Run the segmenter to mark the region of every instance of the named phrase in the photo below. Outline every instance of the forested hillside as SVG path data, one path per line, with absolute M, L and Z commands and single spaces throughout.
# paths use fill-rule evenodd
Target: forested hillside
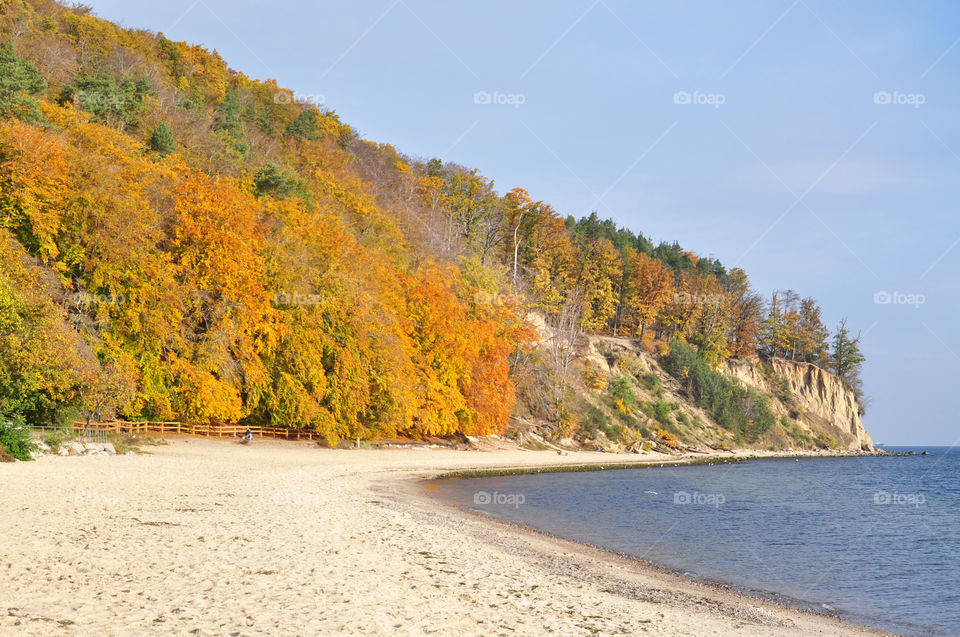
M 746 273 L 597 218 L 566 217 L 522 188 L 498 189 L 477 170 L 430 159 L 409 158 L 390 146 L 363 139 L 333 111 L 317 109 L 271 81 L 257 81 L 229 68 L 218 54 L 147 31 L 121 29 L 80 7 L 67 8 L 51 0 L 0 0 L 0 420 L 48 423 L 86 417 L 250 423 L 319 429 L 331 443 L 341 438 L 503 433 L 513 415 L 552 424 L 560 436 L 591 426 L 583 391 L 610 392 L 609 384 L 593 382 L 580 352 L 585 334 L 623 337 L 662 359 L 669 372 L 709 379 L 727 358 L 780 357 L 828 367 L 859 392 L 860 355 L 856 340 L 842 324 L 831 337 L 816 301 L 789 291 L 761 295 L 752 289 Z M 733 396 L 730 409 L 763 410 L 756 397 Z M 761 434 L 751 417 L 741 434 L 748 440 Z

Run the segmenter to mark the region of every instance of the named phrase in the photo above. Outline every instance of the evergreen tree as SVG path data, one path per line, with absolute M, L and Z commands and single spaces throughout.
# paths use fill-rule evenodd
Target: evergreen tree
M 846 323 L 846 319 L 842 319 L 839 324 L 834 339 L 834 345 L 831 361 L 836 375 L 851 385 L 856 385 L 859 380 L 859 373 L 862 363 L 866 360 L 859 350 L 860 334 L 855 338 L 851 338 Z
M 238 97 L 235 90 L 228 88 L 221 103 L 217 106 L 217 119 L 213 129 L 220 131 L 225 131 L 233 138 L 243 138 L 243 133 L 242 124 L 240 116 L 240 105 Z
M 785 311 L 783 302 L 778 293 L 774 291 L 766 318 L 761 326 L 760 337 L 761 349 L 763 353 L 769 356 L 782 356 L 788 352 L 789 344 L 788 331 L 786 325 Z
M 37 95 L 43 92 L 47 87 L 47 81 L 33 65 L 17 56 L 11 44 L 7 43 L 0 50 L 0 113 L 5 113 L 13 107 L 17 107 L 22 111 L 20 115 L 29 121 L 34 122 L 41 117 L 35 101 L 21 95 Z
M 287 130 L 290 135 L 299 140 L 306 139 L 312 141 L 319 139 L 319 129 L 316 110 L 308 109 L 302 112 L 295 121 L 291 123 Z
M 214 129 L 225 133 L 229 139 L 232 147 L 242 155 L 246 153 L 249 148 L 246 142 L 241 117 L 241 108 L 238 96 L 235 90 L 231 87 L 226 90 L 223 100 L 217 107 L 217 116 Z
M 136 117 L 143 109 L 145 97 L 151 93 L 151 88 L 148 82 L 142 78 L 135 82 L 129 78 L 119 82 L 111 73 L 101 73 L 97 75 L 83 75 L 62 89 L 59 98 L 59 104 L 71 103 L 93 114 L 92 121 L 110 126 L 122 130 L 128 130 Z
M 294 175 L 273 163 L 269 163 L 260 168 L 254 177 L 255 193 L 259 196 L 270 195 L 282 200 L 294 196 L 306 197 L 306 185 Z
M 152 150 L 163 156 L 165 156 L 175 152 L 176 144 L 173 130 L 165 122 L 161 122 L 153 131 L 150 136 L 149 145 Z

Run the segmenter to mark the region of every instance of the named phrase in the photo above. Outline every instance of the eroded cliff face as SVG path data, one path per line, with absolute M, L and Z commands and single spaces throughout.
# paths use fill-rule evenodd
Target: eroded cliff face
M 836 448 L 855 450 L 873 450 L 873 441 L 863 425 L 854 393 L 846 387 L 840 379 L 827 371 L 811 364 L 775 358 L 766 361 L 766 369 L 756 360 L 726 361 L 724 371 L 747 385 L 767 394 L 779 396 L 778 411 L 785 412 L 796 420 L 798 426 L 814 436 L 826 436 L 834 440 Z
M 563 432 L 571 446 L 578 443 L 609 451 L 630 451 L 650 443 L 663 447 L 655 433 L 662 428 L 675 435 L 683 446 L 692 449 L 729 449 L 745 447 L 785 451 L 829 448 L 853 451 L 873 451 L 873 443 L 861 420 L 855 396 L 836 376 L 814 365 L 779 359 L 760 360 L 756 358 L 726 361 L 719 371 L 757 392 L 776 416 L 776 423 L 754 440 L 714 422 L 712 414 L 694 399 L 687 382 L 673 377 L 661 366 L 657 357 L 643 350 L 632 339 L 590 335 L 582 337 L 576 347 L 576 360 L 571 373 L 569 405 L 576 413 L 581 428 Z M 524 435 L 533 431 L 541 442 L 552 439 L 557 426 L 522 413 L 514 415 L 514 427 Z M 609 390 L 613 381 L 629 378 L 629 393 L 633 398 L 628 404 L 617 402 Z M 542 318 L 534 315 L 532 322 L 545 342 L 555 335 Z M 626 435 L 610 437 L 619 422 L 632 429 Z

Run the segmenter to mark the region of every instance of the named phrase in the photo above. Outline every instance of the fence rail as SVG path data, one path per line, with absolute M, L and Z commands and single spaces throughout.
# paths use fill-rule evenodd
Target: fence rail
M 309 429 L 291 429 L 287 428 L 232 425 L 207 425 L 176 422 L 142 421 L 113 421 L 88 424 L 82 421 L 78 421 L 73 423 L 75 429 L 83 434 L 90 432 L 142 434 L 140 433 L 174 434 L 203 437 L 225 438 L 241 437 L 248 428 L 255 437 L 276 438 L 291 440 L 316 440 L 322 437 L 317 431 Z

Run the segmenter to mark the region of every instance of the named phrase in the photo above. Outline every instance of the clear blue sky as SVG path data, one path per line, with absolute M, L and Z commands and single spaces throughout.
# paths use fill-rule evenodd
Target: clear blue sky
M 480 169 L 503 191 L 520 185 L 564 214 L 584 215 L 594 210 L 656 240 L 667 240 L 746 269 L 759 292 L 788 287 L 820 300 L 831 328 L 842 317 L 864 332 L 865 382 L 872 404 L 864 421 L 877 442 L 952 445 L 960 439 L 956 410 L 960 372 L 960 280 L 960 179 L 960 3 L 870 0 L 836 3 L 817 0 L 642 2 L 624 0 L 468 3 L 430 0 L 325 1 L 175 0 L 138 4 L 125 0 L 86 0 L 101 17 L 217 49 L 233 68 L 322 99 L 366 138 L 391 143 L 410 156 L 442 158 Z M 889 304 L 874 303 L 878 291 L 924 296 L 917 307 L 902 295 Z M 503 103 L 475 104 L 481 90 Z

